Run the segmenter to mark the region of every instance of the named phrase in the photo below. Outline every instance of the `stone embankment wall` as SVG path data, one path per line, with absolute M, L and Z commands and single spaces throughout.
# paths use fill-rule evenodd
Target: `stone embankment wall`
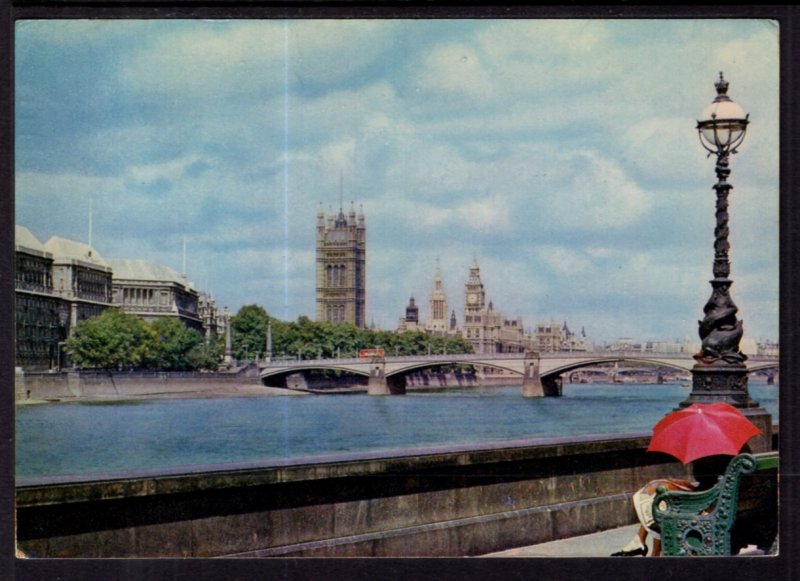
M 16 484 L 18 547 L 31 557 L 201 557 L 215 556 L 272 557 L 463 556 L 476 555 L 608 529 L 636 522 L 629 496 L 645 482 L 663 476 L 685 476 L 685 467 L 663 455 L 646 453 L 648 434 L 521 441 L 408 451 L 401 454 L 365 453 L 268 463 L 207 467 L 205 471 L 105 476 L 97 482 L 55 478 L 21 479 Z
M 15 393 L 17 401 L 32 400 L 72 399 L 100 397 L 141 396 L 155 394 L 203 391 L 243 384 L 261 385 L 255 367 L 224 373 L 176 372 L 144 372 L 118 373 L 86 371 L 78 372 L 34 373 L 17 370 L 15 378 Z

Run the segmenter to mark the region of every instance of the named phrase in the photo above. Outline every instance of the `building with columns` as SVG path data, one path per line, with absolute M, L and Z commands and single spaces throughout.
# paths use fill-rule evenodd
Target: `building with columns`
M 72 328 L 81 321 L 100 314 L 110 305 L 112 293 L 112 269 L 106 260 L 92 247 L 84 243 L 53 236 L 44 244 L 45 248 L 53 257 L 53 286 L 55 293 L 70 302 L 70 327 Z
M 64 367 L 67 362 L 63 344 L 79 323 L 113 306 L 137 315 L 148 322 L 163 317 L 173 317 L 205 334 L 207 340 L 224 331 L 222 314 L 212 297 L 198 293 L 184 276 L 165 266 L 144 260 L 104 259 L 97 250 L 87 244 L 54 236 L 43 244 L 26 227 L 17 225 L 15 229 L 15 343 L 16 365 L 29 370 L 44 370 Z
M 27 228 L 17 225 L 15 229 L 15 260 L 16 266 L 15 289 L 16 365 L 30 369 L 49 369 L 58 367 L 64 363 L 63 343 L 78 323 L 101 313 L 111 305 L 112 274 L 110 266 L 95 249 L 84 243 L 53 236 L 43 245 Z
M 161 318 L 176 318 L 190 328 L 203 332 L 203 320 L 201 316 L 199 302 L 200 294 L 184 276 L 164 265 L 140 259 L 108 259 L 113 271 L 113 304 L 119 307 L 125 312 L 138 315 L 147 322 L 152 322 Z
M 44 245 L 25 227 L 17 225 L 15 229 L 15 291 L 16 365 L 28 368 L 51 368 L 58 365 L 59 351 L 59 343 L 65 341 L 68 335 L 70 312 L 70 303 L 54 293 L 52 277 L 53 269 L 53 255 L 45 249 Z
M 347 216 L 340 207 L 338 214 L 325 216 L 320 208 L 317 218 L 316 239 L 316 320 L 321 322 L 342 323 L 350 323 L 362 329 L 366 324 L 366 228 L 363 210 L 357 215 L 352 206 Z

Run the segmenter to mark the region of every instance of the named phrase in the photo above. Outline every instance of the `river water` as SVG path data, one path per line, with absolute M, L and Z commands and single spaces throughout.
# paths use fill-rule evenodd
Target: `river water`
M 201 466 L 211 464 L 287 459 L 338 453 L 403 449 L 532 438 L 647 431 L 690 393 L 678 384 L 650 384 L 565 384 L 562 398 L 522 398 L 521 387 L 485 388 L 409 393 L 403 396 L 338 395 L 133 401 L 127 402 L 79 402 L 16 406 L 16 477 L 60 475 L 89 475 L 93 473 Z M 751 395 L 778 421 L 778 387 L 751 383 Z

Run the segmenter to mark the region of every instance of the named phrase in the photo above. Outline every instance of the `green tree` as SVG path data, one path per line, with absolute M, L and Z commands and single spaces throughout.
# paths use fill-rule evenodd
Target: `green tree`
M 270 319 L 265 309 L 257 304 L 243 306 L 231 319 L 232 346 L 234 357 L 238 359 L 250 358 L 256 354 L 263 355 L 266 350 L 266 342 L 267 330 Z
M 197 367 L 189 356 L 191 352 L 203 344 L 203 338 L 197 330 L 188 328 L 182 321 L 174 318 L 162 318 L 155 321 L 150 325 L 157 335 L 159 342 L 157 357 L 157 367 L 162 370 L 177 371 L 191 370 Z
M 114 308 L 108 308 L 100 315 L 81 322 L 76 326 L 73 335 L 66 340 L 66 349 L 73 363 L 79 367 L 109 369 L 125 369 L 151 366 L 157 355 L 159 349 L 157 333 L 136 315 L 128 314 Z
M 222 360 L 224 353 L 224 336 L 217 336 L 212 338 L 208 343 L 204 341 L 197 345 L 187 352 L 186 357 L 191 369 L 197 369 L 216 370 Z

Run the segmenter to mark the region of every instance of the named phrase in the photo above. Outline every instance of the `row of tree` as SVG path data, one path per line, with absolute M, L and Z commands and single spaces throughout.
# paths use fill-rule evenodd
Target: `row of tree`
M 179 371 L 202 369 L 216 369 L 224 356 L 224 333 L 207 343 L 200 333 L 174 318 L 164 318 L 148 324 L 137 316 L 111 307 L 98 316 L 83 321 L 76 326 L 74 334 L 66 341 L 66 348 L 73 365 L 84 368 L 121 369 L 153 369 Z M 351 324 L 315 322 L 302 315 L 296 322 L 282 321 L 270 316 L 262 306 L 248 305 L 243 307 L 231 319 L 233 357 L 239 360 L 264 359 L 267 353 L 268 330 L 271 326 L 272 358 L 315 358 L 356 357 L 362 348 L 383 348 L 387 356 L 472 352 L 472 345 L 463 338 L 430 336 L 418 331 L 399 333 L 358 328 Z
M 246 305 L 231 319 L 233 354 L 237 359 L 254 359 L 257 355 L 262 358 L 266 355 L 268 329 L 271 325 L 273 358 L 315 358 L 356 357 L 361 348 L 383 348 L 387 356 L 400 355 L 414 355 L 450 353 L 472 353 L 472 344 L 461 337 L 442 337 L 428 335 L 420 331 L 408 331 L 403 333 L 359 328 L 349 323 L 332 323 L 311 321 L 307 316 L 300 316 L 296 322 L 285 322 L 270 316 L 263 307 L 256 305 Z

